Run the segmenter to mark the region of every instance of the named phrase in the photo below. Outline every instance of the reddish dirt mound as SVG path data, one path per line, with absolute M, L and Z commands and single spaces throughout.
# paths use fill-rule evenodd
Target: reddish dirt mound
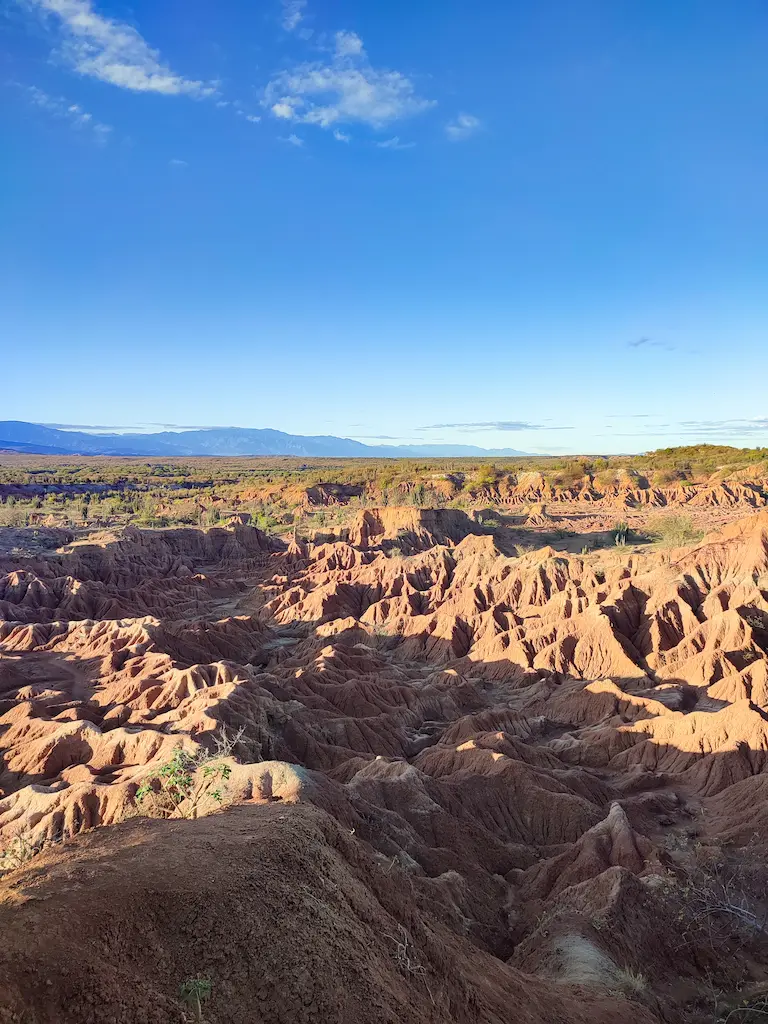
M 353 546 L 363 548 L 379 546 L 388 541 L 399 541 L 412 550 L 429 548 L 437 544 L 451 545 L 471 534 L 480 532 L 476 524 L 462 511 L 455 509 L 425 509 L 414 507 L 385 507 L 376 509 L 367 509 L 360 512 L 352 523 L 344 532 L 344 539 Z
M 204 1007 L 208 1022 L 283 1024 L 388 1024 L 454 1021 L 458 1024 L 508 1021 L 511 1004 L 519 1024 L 547 1024 L 559 1020 L 580 1024 L 607 1024 L 621 1019 L 621 1000 L 597 993 L 575 993 L 565 985 L 556 991 L 462 940 L 450 927 L 450 895 L 424 879 L 415 879 L 377 857 L 324 813 L 304 807 L 240 806 L 226 814 L 190 822 L 133 822 L 88 834 L 53 857 L 43 854 L 34 870 L 5 884 L 0 912 L 4 941 L 0 956 L 4 981 L 0 994 L 0 1021 L 164 1022 L 183 1019 L 178 992 L 185 979 L 197 976 L 212 980 L 211 998 Z M 631 1011 L 638 1023 L 653 1019 L 636 1006 Z
M 693 507 L 757 509 L 768 505 L 768 483 L 765 479 L 743 480 L 735 479 L 688 483 L 684 487 L 677 483 L 655 487 L 646 478 L 624 472 L 610 483 L 601 482 L 599 477 L 586 475 L 569 483 L 549 481 L 539 472 L 526 471 L 506 476 L 484 497 L 512 506 L 544 501 L 565 504 L 576 502 L 588 502 L 599 508 L 675 507 L 681 505 L 689 505 Z
M 656 555 L 562 556 L 550 549 L 508 558 L 462 514 L 390 508 L 362 513 L 346 541 L 282 549 L 259 531 L 238 523 L 225 530 L 127 531 L 119 538 L 6 560 L 0 585 L 0 848 L 33 851 L 45 840 L 52 844 L 2 882 L 3 968 L 0 1021 L 180 1021 L 178 986 L 197 972 L 212 982 L 209 1021 L 446 1021 L 527 1021 L 711 1021 L 713 988 L 723 1009 L 768 979 L 764 897 L 768 868 L 750 844 L 768 838 L 768 818 L 760 811 L 768 774 L 768 513 L 762 512 L 693 547 Z M 224 812 L 193 822 L 132 821 L 139 784 L 171 758 L 178 743 L 192 753 L 226 735 L 236 740 Z

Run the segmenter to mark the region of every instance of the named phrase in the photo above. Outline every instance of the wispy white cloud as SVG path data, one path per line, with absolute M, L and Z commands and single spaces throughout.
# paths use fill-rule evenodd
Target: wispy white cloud
M 248 113 L 247 109 L 240 100 L 235 99 L 226 103 L 217 102 L 216 107 L 226 106 L 230 107 L 234 111 L 235 115 L 253 123 L 257 123 L 261 121 L 261 116 Z
M 169 161 L 169 165 L 174 167 L 185 168 L 189 166 L 188 162 L 182 159 L 173 158 Z
M 327 129 L 342 123 L 363 123 L 377 129 L 400 119 L 423 112 L 434 105 L 433 101 L 418 96 L 411 80 L 401 72 L 372 67 L 360 37 L 352 32 L 336 32 L 333 49 L 327 61 L 308 62 L 281 72 L 270 81 L 265 89 L 264 104 L 276 118 L 299 123 L 313 124 Z
M 79 104 L 73 103 L 61 96 L 53 96 L 35 86 L 20 86 L 32 104 L 57 119 L 68 122 L 72 128 L 90 133 L 100 142 L 106 142 L 112 130 L 112 126 L 100 122 L 94 119 L 93 115 L 83 109 Z
M 490 430 L 491 431 L 518 431 L 541 430 L 567 430 L 575 428 L 568 426 L 550 426 L 522 421 L 484 421 L 480 422 L 460 423 L 442 423 L 425 426 L 423 430 L 452 429 L 467 432 Z
M 477 133 L 481 127 L 481 123 L 480 119 L 473 115 L 465 113 L 459 113 L 456 117 L 445 126 L 445 133 L 450 141 L 462 141 Z
M 295 147 L 304 147 L 304 140 L 293 133 L 286 137 L 279 136 L 279 140 Z
M 333 130 L 333 136 L 337 141 L 345 143 L 349 143 L 351 140 L 351 135 L 345 133 L 337 129 Z
M 757 417 L 749 419 L 700 420 L 680 421 L 678 425 L 680 434 L 688 436 L 708 436 L 735 437 L 755 433 L 768 433 L 768 417 Z
M 400 150 L 412 148 L 416 145 L 414 142 L 402 142 L 398 136 L 395 136 L 386 140 L 378 142 L 375 144 L 378 148 L 394 150 Z
M 665 438 L 676 443 L 683 438 L 715 443 L 746 441 L 754 445 L 768 438 L 768 416 L 749 419 L 698 420 L 651 424 L 641 432 L 635 431 L 617 432 L 614 425 L 605 425 L 609 433 L 595 435 L 600 437 Z
M 162 60 L 158 51 L 150 47 L 138 31 L 130 25 L 94 12 L 92 0 L 21 0 L 25 5 L 55 18 L 62 37 L 61 57 L 79 73 L 122 88 L 138 92 L 152 92 L 167 95 L 188 95 L 198 99 L 217 93 L 214 84 L 186 78 L 173 72 Z
M 304 12 L 307 5 L 307 0 L 282 0 L 282 27 L 289 32 L 293 32 L 297 30 L 300 24 L 304 19 Z
M 335 34 L 335 52 L 338 57 L 357 57 L 364 54 L 364 49 L 362 40 L 355 32 L 342 30 Z

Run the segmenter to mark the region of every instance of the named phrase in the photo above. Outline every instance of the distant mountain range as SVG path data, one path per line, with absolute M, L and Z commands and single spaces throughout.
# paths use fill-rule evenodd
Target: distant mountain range
M 0 421 L 0 451 L 30 454 L 120 456 L 169 458 L 191 456 L 284 456 L 342 458 L 474 457 L 515 457 L 529 454 L 512 449 L 485 449 L 469 445 L 434 444 L 387 446 L 371 446 L 351 439 L 332 436 L 310 436 L 292 435 L 274 429 L 212 428 L 152 433 L 93 433 L 85 431 L 65 430 L 22 421 Z

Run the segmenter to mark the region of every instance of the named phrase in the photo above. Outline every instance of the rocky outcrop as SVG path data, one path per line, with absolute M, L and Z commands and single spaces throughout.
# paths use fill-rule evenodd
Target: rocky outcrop
M 361 511 L 346 531 L 344 538 L 351 545 L 361 548 L 377 547 L 387 542 L 397 541 L 411 550 L 420 550 L 438 545 L 451 545 L 457 543 L 470 534 L 482 532 L 477 525 L 462 511 L 455 509 L 425 509 L 414 507 L 384 507 Z

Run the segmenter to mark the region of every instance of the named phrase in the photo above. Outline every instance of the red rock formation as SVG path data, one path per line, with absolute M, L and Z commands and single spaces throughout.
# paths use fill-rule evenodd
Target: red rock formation
M 696 865 L 687 838 L 693 822 L 706 842 L 744 844 L 768 827 L 763 807 L 768 763 L 768 511 L 733 525 L 692 548 L 644 558 L 618 553 L 607 565 L 545 549 L 519 557 L 504 557 L 462 512 L 388 508 L 362 511 L 345 541 L 315 545 L 297 542 L 287 551 L 246 524 L 207 531 L 126 531 L 120 538 L 5 563 L 0 581 L 0 847 L 64 839 L 3 881 L 0 1020 L 163 1021 L 175 1019 L 178 985 L 197 971 L 214 978 L 208 1021 L 277 1021 L 508 1021 L 511 1005 L 518 1021 L 681 1021 L 705 973 L 724 991 L 742 976 L 724 945 L 721 962 L 683 913 L 674 886 Z M 182 745 L 192 752 L 224 733 L 237 738 L 225 812 L 194 822 L 130 821 L 105 829 L 136 813 L 136 788 Z M 672 949 L 686 949 L 686 989 L 670 988 Z M 753 977 L 768 969 L 758 945 L 749 947 Z

